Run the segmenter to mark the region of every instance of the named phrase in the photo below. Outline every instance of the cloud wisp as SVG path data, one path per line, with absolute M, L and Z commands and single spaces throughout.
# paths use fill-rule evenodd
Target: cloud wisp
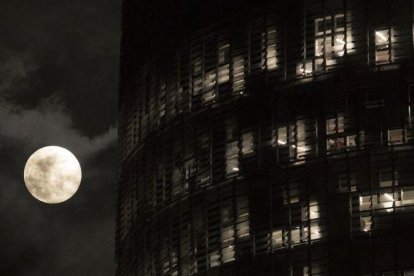
M 41 147 L 49 145 L 55 145 L 65 147 L 81 158 L 87 158 L 115 143 L 117 136 L 116 126 L 111 126 L 106 132 L 94 137 L 88 137 L 84 135 L 74 127 L 72 119 L 64 109 L 63 105 L 55 98 L 50 98 L 42 102 L 38 107 L 30 109 L 8 102 L 4 99 L 0 98 L 0 136 L 21 143 L 24 147 L 25 151 L 33 151 Z

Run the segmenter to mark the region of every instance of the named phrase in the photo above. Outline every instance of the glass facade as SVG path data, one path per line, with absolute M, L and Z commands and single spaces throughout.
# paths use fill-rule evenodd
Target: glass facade
M 413 34 L 414 2 L 405 0 L 364 1 L 326 0 L 259 2 L 228 1 L 190 5 L 184 1 L 173 10 L 170 2 L 153 1 L 143 5 L 152 12 L 142 13 L 142 3 L 126 0 L 124 4 L 119 113 L 119 172 L 116 241 L 117 275 L 324 275 L 414 275 L 414 266 L 410 253 L 414 245 L 414 237 L 411 232 L 414 216 L 414 128 L 412 110 L 414 95 L 414 38 Z M 193 13 L 182 19 L 179 7 L 186 8 Z

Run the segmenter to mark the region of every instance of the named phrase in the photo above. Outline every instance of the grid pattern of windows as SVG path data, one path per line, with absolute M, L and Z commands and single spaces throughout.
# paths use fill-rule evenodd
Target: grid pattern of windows
M 368 1 L 322 0 L 262 2 L 237 14 L 237 7 L 214 10 L 229 15 L 210 23 L 202 20 L 208 9 L 195 16 L 204 24 L 178 29 L 180 41 L 162 41 L 176 36 L 175 28 L 162 29 L 165 22 L 190 19 L 181 16 L 162 19 L 155 29 L 160 35 L 144 31 L 132 33 L 127 20 L 142 20 L 127 8 L 122 60 L 119 123 L 119 173 L 116 240 L 117 275 L 324 275 L 413 275 L 413 265 L 409 255 L 414 245 L 412 234 L 414 211 L 414 134 L 412 110 L 414 106 L 414 75 L 412 71 L 413 36 L 412 1 L 402 0 Z M 141 56 L 132 40 L 142 47 L 148 38 L 151 51 Z M 166 17 L 176 11 L 160 12 L 161 6 L 151 16 L 157 17 L 158 12 Z M 125 0 L 124 7 L 134 6 L 131 0 Z
M 301 49 L 290 49 L 290 44 L 286 44 L 291 30 L 284 30 L 289 24 L 277 21 L 277 10 L 269 9 L 268 15 L 259 15 L 255 18 L 247 18 L 246 27 L 238 27 L 234 34 L 223 34 L 226 27 L 220 24 L 196 35 L 192 35 L 186 46 L 178 49 L 179 54 L 162 62 L 162 70 L 155 65 L 146 67 L 139 81 L 138 94 L 143 96 L 139 103 L 129 102 L 127 98 L 123 108 L 129 114 L 136 114 L 129 117 L 129 124 L 124 126 L 128 147 L 122 156 L 126 156 L 133 151 L 143 138 L 154 129 L 158 129 L 169 122 L 182 112 L 194 112 L 203 107 L 231 99 L 236 100 L 241 96 L 249 96 L 252 85 L 247 85 L 247 81 L 252 81 L 249 75 L 268 74 L 276 81 L 288 81 L 333 72 L 347 64 L 353 66 L 400 64 L 410 58 L 414 42 L 409 40 L 412 35 L 408 28 L 412 25 L 407 16 L 395 13 L 393 8 L 386 16 L 383 9 L 372 9 L 367 16 L 359 12 L 364 6 L 352 2 L 344 6 L 343 2 L 336 0 L 331 3 L 324 2 L 326 11 L 321 13 L 323 6 L 320 1 L 306 3 L 306 13 L 304 18 L 295 18 L 298 24 L 302 22 L 303 36 Z M 399 1 L 396 5 L 401 9 L 409 9 L 408 3 Z M 296 75 L 292 73 L 292 63 L 296 63 Z M 398 67 L 385 67 L 381 70 L 393 69 Z M 357 23 L 372 20 L 365 25 Z M 295 51 L 303 55 L 292 56 Z M 152 87 L 158 86 L 159 90 Z

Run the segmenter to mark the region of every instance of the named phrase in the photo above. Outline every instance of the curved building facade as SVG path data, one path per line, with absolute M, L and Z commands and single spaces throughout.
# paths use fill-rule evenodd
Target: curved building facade
M 123 11 L 119 113 L 119 172 L 116 241 L 117 275 L 414 275 L 413 251 L 414 247 L 414 0 L 282 0 L 278 1 L 208 0 L 123 0 Z

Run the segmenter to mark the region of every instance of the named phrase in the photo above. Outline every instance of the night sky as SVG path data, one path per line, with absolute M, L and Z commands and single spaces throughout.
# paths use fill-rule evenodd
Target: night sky
M 59 276 L 72 275 L 114 275 L 114 240 L 116 181 L 116 123 L 120 26 L 120 0 L 0 0 L 0 220 L 0 275 L 8 276 L 23 275 Z M 23 171 L 26 160 L 35 150 L 48 145 L 64 146 L 77 157 L 82 167 L 82 183 L 77 193 L 69 200 L 60 204 L 45 204 L 35 199 L 27 190 L 23 180 Z

